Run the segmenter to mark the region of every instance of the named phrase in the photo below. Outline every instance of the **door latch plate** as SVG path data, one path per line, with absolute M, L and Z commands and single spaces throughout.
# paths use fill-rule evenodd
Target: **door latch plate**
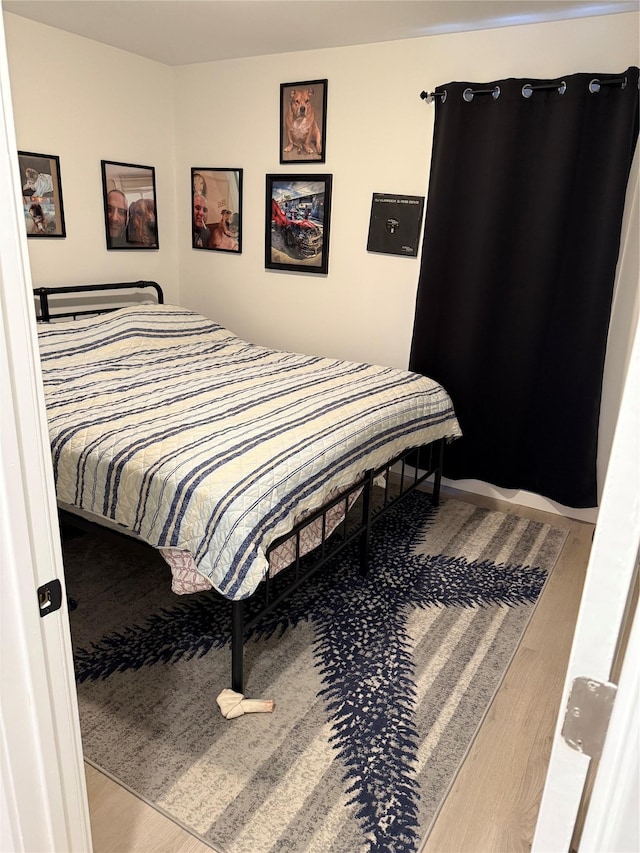
M 59 609 L 62 603 L 62 589 L 60 580 L 55 579 L 38 588 L 38 601 L 41 618 Z
M 562 731 L 563 738 L 570 747 L 593 758 L 600 758 L 618 685 L 610 683 L 604 683 L 585 677 L 578 677 L 573 682 L 568 700 Z

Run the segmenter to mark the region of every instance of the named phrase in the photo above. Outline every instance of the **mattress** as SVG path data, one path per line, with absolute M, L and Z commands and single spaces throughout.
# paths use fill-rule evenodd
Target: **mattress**
M 369 469 L 379 467 L 404 450 L 442 438 L 453 439 L 461 434 L 450 397 L 437 382 L 414 373 L 385 367 L 274 350 L 248 342 L 200 314 L 176 305 L 141 305 L 99 316 L 38 326 L 39 342 L 57 499 L 132 532 L 154 547 L 186 554 L 202 582 L 232 600 L 244 599 L 252 594 L 268 570 L 266 551 L 272 541 L 291 530 L 296 520 L 323 505 L 330 495 L 351 486 Z

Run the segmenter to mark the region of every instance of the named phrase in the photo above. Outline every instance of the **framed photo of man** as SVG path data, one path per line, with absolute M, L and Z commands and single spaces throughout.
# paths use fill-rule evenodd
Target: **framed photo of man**
M 242 253 L 242 214 L 243 168 L 192 167 L 191 172 L 192 212 L 192 248 L 197 249 Z
M 59 156 L 18 151 L 18 157 L 22 190 L 23 207 L 27 237 L 44 238 L 64 238 L 66 235 L 61 185 Z
M 101 160 L 105 225 L 107 249 L 112 250 L 134 249 L 138 250 L 159 249 L 157 217 L 155 172 L 154 167 Z

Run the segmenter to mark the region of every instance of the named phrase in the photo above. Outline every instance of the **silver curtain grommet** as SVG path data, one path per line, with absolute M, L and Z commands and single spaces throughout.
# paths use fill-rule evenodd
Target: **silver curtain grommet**
M 470 102 L 473 100 L 474 94 L 472 88 L 468 88 L 463 91 L 463 98 L 466 102 Z

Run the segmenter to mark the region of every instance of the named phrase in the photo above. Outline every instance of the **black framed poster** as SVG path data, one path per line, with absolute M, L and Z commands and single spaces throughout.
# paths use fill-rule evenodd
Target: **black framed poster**
M 373 193 L 367 250 L 373 252 L 401 255 L 412 257 L 417 256 L 424 205 L 424 196 L 416 196 Z

